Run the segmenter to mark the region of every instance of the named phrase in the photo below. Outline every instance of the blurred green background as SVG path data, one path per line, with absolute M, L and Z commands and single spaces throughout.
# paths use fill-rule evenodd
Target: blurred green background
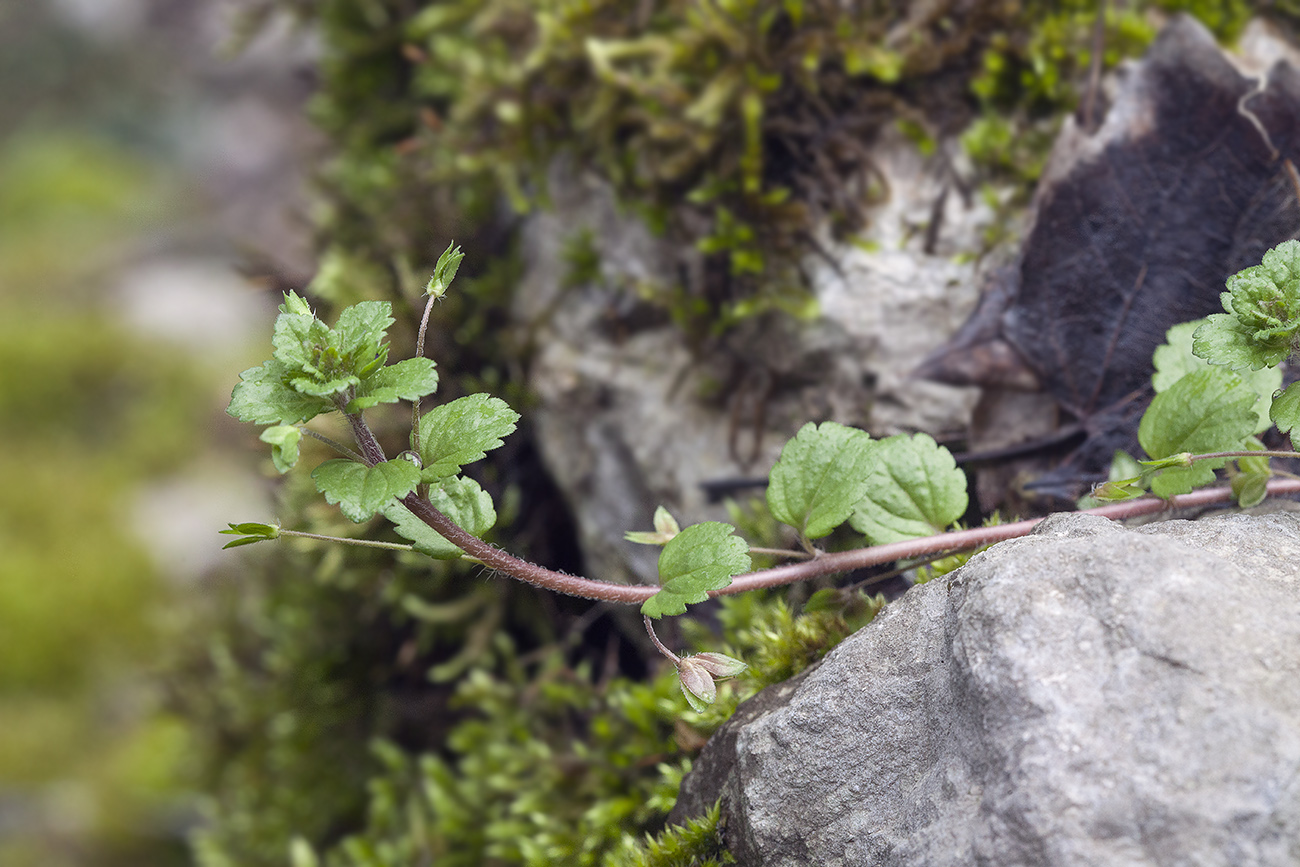
M 230 60 L 220 53 L 232 3 L 111 0 L 0 0 L 0 444 L 0 867 L 189 863 L 185 839 L 200 815 L 188 784 L 186 732 L 170 714 L 158 677 L 204 583 L 219 580 L 218 559 L 221 520 L 258 517 L 263 510 L 259 479 L 249 477 L 224 410 L 232 372 L 257 361 L 243 335 L 260 335 L 273 312 L 272 293 L 241 279 L 233 265 L 253 253 L 279 259 L 274 267 L 292 270 L 305 242 L 292 222 L 296 133 L 283 109 L 303 93 L 291 39 Z

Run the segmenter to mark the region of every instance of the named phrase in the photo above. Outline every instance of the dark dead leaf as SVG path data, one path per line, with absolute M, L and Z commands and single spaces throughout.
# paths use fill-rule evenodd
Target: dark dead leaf
M 1238 72 L 1202 26 L 1189 17 L 1175 17 L 1140 62 L 1128 70 L 1101 128 L 1089 135 L 1067 120 L 1035 199 L 1035 220 L 1018 262 L 947 348 L 926 361 L 919 375 L 946 381 L 1002 387 L 1038 382 L 1062 410 L 1062 424 L 1080 423 L 1087 433 L 1084 443 L 1044 479 L 1046 487 L 1101 478 L 1115 449 L 1135 447 L 1137 421 L 1151 397 L 1152 354 L 1171 325 L 1215 312 L 1226 276 L 1257 262 L 1267 249 L 1300 233 L 1300 202 L 1287 165 L 1300 162 L 1300 73 L 1284 62 L 1270 69 L 1264 88 Z

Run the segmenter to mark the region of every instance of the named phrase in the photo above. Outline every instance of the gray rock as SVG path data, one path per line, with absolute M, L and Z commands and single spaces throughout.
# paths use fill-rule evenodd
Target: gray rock
M 940 242 L 932 253 L 925 252 L 923 231 L 946 180 L 943 171 L 899 136 L 891 136 L 872 155 L 891 189 L 890 201 L 873 212 L 870 228 L 853 244 L 821 239 L 824 255 L 810 255 L 804 264 L 819 314 L 806 322 L 786 316 L 752 319 L 722 338 L 693 347 L 680 328 L 635 299 L 679 282 L 673 265 L 681 259 L 632 215 L 620 211 L 600 182 L 558 165 L 551 183 L 553 209 L 532 217 L 524 232 L 526 271 L 512 312 L 533 347 L 527 382 L 538 400 L 533 416 L 542 456 L 574 512 L 589 573 L 607 580 L 656 581 L 656 551 L 621 541 L 626 530 L 649 528 L 655 505 L 667 505 L 683 524 L 728 517 L 723 506 L 708 503 L 701 482 L 767 474 L 785 441 L 807 421 L 833 420 L 884 435 L 906 431 L 954 432 L 966 428 L 976 390 L 908 379 L 913 366 L 958 327 L 975 303 L 980 276 L 974 261 L 957 253 L 977 251 L 993 213 L 986 205 L 948 196 Z M 585 228 L 602 259 L 599 285 L 566 286 L 566 244 Z
M 1293 865 L 1300 862 L 1300 518 L 1293 514 L 1233 515 L 1125 529 L 1092 515 L 1051 517 L 1030 537 L 996 545 L 947 578 L 914 588 L 802 676 L 759 694 L 712 739 L 685 784 L 673 821 L 697 814 L 722 796 L 727 842 L 744 865 L 1131 865 Z

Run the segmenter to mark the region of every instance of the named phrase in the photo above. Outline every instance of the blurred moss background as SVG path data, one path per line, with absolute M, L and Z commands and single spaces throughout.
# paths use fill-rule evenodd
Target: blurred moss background
M 240 241 L 226 230 L 216 182 L 240 167 L 210 136 L 218 110 L 239 104 L 240 78 L 205 68 L 177 60 L 220 28 L 215 17 L 194 18 L 202 4 L 7 0 L 0 3 L 0 766 L 0 866 L 189 864 L 186 836 L 196 822 L 186 728 L 168 712 L 157 676 L 196 580 L 219 547 L 216 516 L 235 502 L 259 503 L 257 479 L 240 480 L 220 446 L 230 371 L 252 359 L 240 346 L 253 317 L 269 319 L 270 300 L 240 279 L 233 266 Z M 178 517 L 203 528 L 197 536 Z

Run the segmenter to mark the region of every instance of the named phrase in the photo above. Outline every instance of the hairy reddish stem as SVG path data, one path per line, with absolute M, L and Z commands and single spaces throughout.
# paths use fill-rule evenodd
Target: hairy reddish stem
M 388 460 L 382 448 L 366 423 L 361 412 L 344 414 L 352 430 L 354 438 L 358 445 L 367 466 L 374 466 Z
M 957 531 L 924 538 L 833 553 L 822 553 L 809 560 L 736 576 L 728 587 L 710 592 L 710 596 L 734 594 L 760 588 L 776 586 L 885 563 L 974 548 L 1028 534 L 1043 517 L 1010 524 Z M 567 595 L 618 603 L 640 604 L 659 591 L 658 586 L 628 585 L 588 579 L 550 570 L 512 555 L 468 533 L 428 501 L 413 492 L 402 498 L 405 506 L 438 533 L 473 558 L 516 579 Z M 1204 489 L 1165 499 L 1146 497 L 1087 510 L 1080 512 L 1118 520 L 1171 509 L 1195 507 L 1231 500 L 1231 488 L 1220 487 Z M 361 452 L 370 466 L 385 461 L 385 454 L 360 413 L 346 414 Z M 1266 487 L 1269 495 L 1300 493 L 1300 479 L 1271 480 Z
M 765 587 L 772 587 L 869 566 L 945 552 L 955 552 L 1026 535 L 1044 518 L 1037 518 L 1004 525 L 967 529 L 919 539 L 819 555 L 815 559 L 736 576 L 728 587 L 709 593 L 713 596 L 727 595 Z M 412 512 L 466 553 L 489 566 L 525 582 L 570 595 L 612 602 L 639 604 L 657 592 L 658 586 L 624 585 L 558 573 L 517 558 L 467 533 L 428 502 L 411 493 L 402 501 Z M 1173 509 L 1198 507 L 1231 500 L 1231 489 L 1220 487 L 1200 490 L 1166 500 L 1150 497 L 1112 504 L 1079 512 L 1117 520 Z M 1275 480 L 1268 483 L 1267 492 L 1271 495 L 1300 494 L 1300 480 Z

